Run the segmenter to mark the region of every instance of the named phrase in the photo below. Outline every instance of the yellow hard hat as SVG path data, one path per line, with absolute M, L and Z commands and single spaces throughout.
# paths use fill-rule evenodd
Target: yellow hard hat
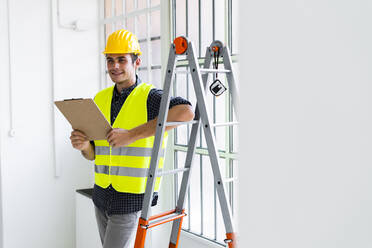
M 129 31 L 124 29 L 120 29 L 112 33 L 108 38 L 105 50 L 102 54 L 118 54 L 129 53 L 133 53 L 137 55 L 141 55 L 142 53 L 140 50 L 140 46 L 137 38 L 134 34 Z

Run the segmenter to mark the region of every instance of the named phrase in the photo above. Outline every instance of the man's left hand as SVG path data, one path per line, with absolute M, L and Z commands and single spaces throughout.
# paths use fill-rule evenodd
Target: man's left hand
M 118 147 L 126 146 L 134 142 L 135 141 L 132 136 L 129 130 L 127 130 L 119 128 L 114 128 L 108 133 L 106 138 L 110 145 L 111 146 L 115 148 Z

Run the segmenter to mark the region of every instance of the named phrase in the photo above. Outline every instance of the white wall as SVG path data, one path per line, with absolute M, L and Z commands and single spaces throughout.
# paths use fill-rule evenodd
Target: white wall
M 69 143 L 70 126 L 53 105 L 53 100 L 76 97 L 92 97 L 99 88 L 98 31 L 95 27 L 82 33 L 58 28 L 56 22 L 56 2 L 45 0 L 28 1 L 24 0 L 0 0 L 0 7 L 0 115 L 0 122 L 1 208 L 2 219 L 1 228 L 2 242 L 0 246 L 8 248 L 29 247 L 75 247 L 75 189 L 91 187 L 93 183 L 93 168 L 92 163 L 84 160 L 78 151 L 74 150 Z M 61 16 L 66 24 L 77 18 L 83 18 L 96 20 L 98 15 L 98 1 L 82 0 L 61 0 Z M 60 168 L 59 177 L 55 177 L 55 161 Z M 8 135 L 13 119 L 14 137 Z M 7 14 L 9 14 L 10 38 L 8 35 Z M 54 36 L 50 35 L 53 23 Z M 6 12 L 8 1 L 10 13 Z M 8 38 L 10 42 L 10 52 L 9 49 Z M 10 84 L 12 93 L 10 97 Z M 55 53 L 51 53 L 54 47 Z
M 241 22 L 245 23 L 240 41 L 241 61 L 242 91 L 241 105 L 245 106 L 241 128 L 242 136 L 241 144 L 246 152 L 241 156 L 240 193 L 240 229 L 241 247 L 282 247 L 289 248 L 308 247 L 327 248 L 372 247 L 372 196 L 371 191 L 372 165 L 372 101 L 372 35 L 371 31 L 372 15 L 372 5 L 370 1 L 310 0 L 297 1 L 293 0 L 262 0 L 258 1 L 241 1 Z

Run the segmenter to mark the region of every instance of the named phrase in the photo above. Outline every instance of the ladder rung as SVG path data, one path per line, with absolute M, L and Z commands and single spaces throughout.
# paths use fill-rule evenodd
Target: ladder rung
M 232 70 L 217 69 L 200 69 L 200 72 L 203 73 L 230 73 L 231 71 Z
M 188 70 L 175 70 L 175 73 L 178 74 L 187 74 L 191 72 Z
M 219 69 L 215 70 L 217 69 L 200 69 L 200 72 L 203 73 L 230 73 L 231 71 L 232 70 Z M 188 70 L 176 70 L 175 73 L 178 74 L 187 74 L 191 72 Z
M 159 225 L 182 218 L 187 215 L 184 213 L 171 213 L 171 214 L 163 216 L 162 216 L 159 218 L 152 220 L 150 220 L 148 225 L 141 225 L 141 227 L 145 229 L 152 228 Z
M 168 175 L 171 174 L 175 174 L 181 172 L 189 171 L 191 169 L 187 168 L 178 168 L 180 169 L 170 170 L 169 170 L 157 173 L 157 177 L 160 176 Z
M 224 123 L 215 123 L 211 125 L 215 127 L 218 126 L 225 126 L 236 125 L 240 123 L 238 122 L 228 122 Z
M 200 122 L 196 120 L 191 120 L 193 121 L 181 122 L 166 122 L 165 126 L 181 125 L 192 124 Z
M 232 178 L 227 178 L 223 179 L 224 184 L 225 183 L 235 181 L 238 179 L 235 177 Z

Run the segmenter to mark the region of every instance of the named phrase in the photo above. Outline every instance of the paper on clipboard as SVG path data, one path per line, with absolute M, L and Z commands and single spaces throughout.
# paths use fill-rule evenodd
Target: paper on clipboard
M 107 134 L 112 128 L 107 120 L 96 104 L 90 97 L 86 99 L 68 99 L 60 101 L 55 101 L 55 104 L 71 125 L 74 130 L 76 129 L 82 131 L 88 136 L 89 140 L 105 140 Z

